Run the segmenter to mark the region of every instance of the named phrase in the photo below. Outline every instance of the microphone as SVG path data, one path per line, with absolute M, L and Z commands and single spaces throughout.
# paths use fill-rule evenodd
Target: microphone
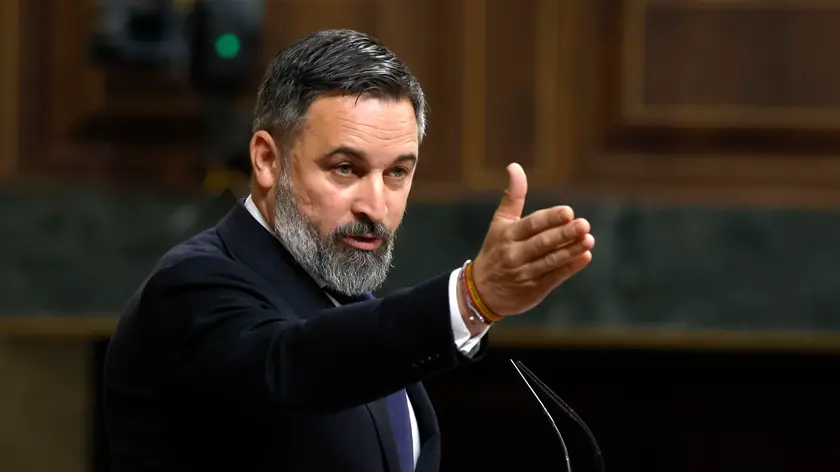
M 584 430 L 592 446 L 596 460 L 597 468 L 598 472 L 605 472 L 605 466 L 600 447 L 596 439 L 588 426 L 580 416 L 558 395 L 550 388 L 520 361 L 515 361 L 511 359 L 510 361 L 513 367 L 517 372 L 542 408 L 543 412 L 550 422 L 554 430 L 560 441 L 565 458 L 566 466 L 568 472 L 572 472 L 571 464 L 567 447 L 565 441 L 552 416 L 529 381 L 528 378 L 563 411 Z

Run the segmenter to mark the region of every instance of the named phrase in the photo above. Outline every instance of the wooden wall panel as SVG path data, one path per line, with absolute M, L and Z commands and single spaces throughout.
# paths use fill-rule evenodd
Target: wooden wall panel
M 486 76 L 487 58 L 487 3 L 482 0 L 464 0 L 465 10 L 462 24 L 463 46 L 462 64 L 460 70 L 462 85 L 461 89 L 462 105 L 460 119 L 462 123 L 462 144 L 459 157 L 464 182 L 469 189 L 481 186 L 486 180 L 485 158 L 487 153 L 485 140 L 487 115 L 486 98 L 488 93 Z
M 180 188 L 201 181 L 195 172 L 198 150 L 201 146 L 199 104 L 188 89 L 166 74 L 124 69 L 104 69 L 93 64 L 89 55 L 88 41 L 94 24 L 98 0 L 83 0 L 81 5 L 77 2 L 62 0 L 33 0 L 25 2 L 22 26 L 26 40 L 20 44 L 25 58 L 21 73 L 24 84 L 21 102 L 21 174 L 28 179 L 47 183 L 57 179 L 67 182 L 145 186 L 167 189 Z
M 486 27 L 486 65 L 485 72 L 487 88 L 485 96 L 486 108 L 486 128 L 484 133 L 486 142 L 486 156 L 484 160 L 487 172 L 500 173 L 508 163 L 515 160 L 527 168 L 532 166 L 536 140 L 536 107 L 538 91 L 535 86 L 538 59 L 536 46 L 537 2 L 533 0 L 520 1 L 517 9 L 513 9 L 503 2 L 487 2 Z M 507 34 L 493 34 L 503 30 Z M 489 132 L 492 130 L 504 130 L 504 132 Z M 546 57 L 544 62 L 549 62 L 550 58 Z
M 23 118 L 20 134 L 23 145 L 19 152 L 7 151 L 11 155 L 25 155 L 20 178 L 24 180 L 103 183 L 182 190 L 196 189 L 202 178 L 201 98 L 171 76 L 140 71 L 99 68 L 90 62 L 86 52 L 87 41 L 94 22 L 97 0 L 84 0 L 85 9 L 68 0 L 33 0 L 25 5 L 21 24 L 28 39 L 20 43 L 19 51 L 28 57 L 21 69 L 25 89 L 19 108 Z M 477 124 L 471 141 L 463 140 L 464 106 L 469 100 L 483 105 L 484 95 L 465 86 L 462 78 L 474 75 L 483 79 L 483 69 L 476 69 L 465 59 L 468 46 L 464 34 L 465 23 L 476 24 L 465 12 L 470 5 L 443 0 L 398 0 L 387 2 L 372 0 L 329 0 L 303 1 L 269 0 L 266 7 L 264 35 L 259 70 L 254 70 L 254 91 L 266 63 L 283 47 L 303 35 L 325 28 L 352 28 L 378 36 L 406 60 L 424 84 L 431 106 L 429 134 L 423 149 L 423 164 L 419 169 L 418 180 L 428 184 L 426 189 L 434 194 L 440 186 L 460 192 L 462 182 L 471 178 L 463 173 L 481 171 L 477 166 L 459 166 L 463 142 L 484 141 L 485 129 Z M 247 92 L 240 98 L 243 114 L 249 113 L 255 93 Z M 483 146 L 474 151 L 470 155 L 483 155 Z
M 464 144 L 460 155 L 467 191 L 498 192 L 507 184 L 506 166 L 513 161 L 522 164 L 528 174 L 531 188 L 555 191 L 569 181 L 575 135 L 575 121 L 572 103 L 577 92 L 566 78 L 567 72 L 573 68 L 576 27 L 579 10 L 573 1 L 526 0 L 513 4 L 476 0 L 463 2 L 467 7 L 464 30 L 466 44 L 463 74 L 464 112 L 463 118 Z
M 577 37 L 582 50 L 591 51 L 596 59 L 581 57 L 577 86 L 585 98 L 577 109 L 587 131 L 582 132 L 572 179 L 578 190 L 586 194 L 679 201 L 814 206 L 840 205 L 840 107 L 836 76 L 840 78 L 840 66 L 827 60 L 817 45 L 840 41 L 840 1 L 624 0 L 619 4 L 605 0 L 581 4 L 589 30 Z
M 268 0 L 261 63 L 252 80 L 256 86 L 266 62 L 287 43 L 317 29 L 347 27 L 375 34 L 407 61 L 424 85 L 432 110 L 414 195 L 425 199 L 499 190 L 505 185 L 504 165 L 519 160 L 529 173 L 532 191 L 551 195 L 750 204 L 840 206 L 840 66 L 816 47 L 840 42 L 840 0 L 524 0 L 512 3 L 483 0 Z M 195 190 L 201 181 L 201 101 L 189 89 L 162 75 L 97 69 L 84 54 L 97 0 L 85 0 L 85 9 L 68 0 L 19 0 L 3 4 L 4 11 L 20 6 L 20 28 L 3 28 L 4 37 L 21 36 L 18 51 L 7 47 L 0 52 L 5 63 L 19 64 L 19 75 L 3 74 L 4 85 L 19 80 L 19 94 L 3 102 L 0 118 L 21 117 L 3 132 L 16 139 L 3 139 L 0 178 L 12 172 L 23 178 L 41 177 Z M 254 93 L 241 96 L 242 114 L 248 114 Z M 11 14 L 0 20 L 9 27 Z
M 712 127 L 837 128 L 840 124 L 840 69 L 817 48 L 840 43 L 840 2 L 774 2 L 693 3 L 679 2 L 634 2 L 627 4 L 626 25 L 624 114 L 627 120 L 635 123 L 668 126 Z
M 11 178 L 17 172 L 19 153 L 18 146 L 18 106 L 19 84 L 20 4 L 22 0 L 6 0 L 0 4 L 0 18 L 3 18 L 0 30 L 0 181 Z
M 396 0 L 377 3 L 375 31 L 378 37 L 408 64 L 423 86 L 429 106 L 427 134 L 421 149 L 421 163 L 418 168 L 415 183 L 433 183 L 426 189 L 432 193 L 437 186 L 458 186 L 465 176 L 456 158 L 462 145 L 462 125 L 463 105 L 462 100 L 464 85 L 462 70 L 465 56 L 463 26 L 465 15 L 462 3 L 449 0 Z

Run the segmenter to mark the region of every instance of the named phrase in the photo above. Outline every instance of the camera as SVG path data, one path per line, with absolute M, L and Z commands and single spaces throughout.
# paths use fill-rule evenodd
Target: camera
M 235 109 L 236 96 L 244 91 L 258 64 L 265 0 L 100 0 L 97 21 L 89 42 L 90 58 L 95 65 L 110 68 L 141 69 L 165 72 L 195 90 L 200 98 L 204 123 L 205 167 L 209 176 L 231 171 L 249 174 L 250 160 L 246 149 L 250 134 L 250 120 Z
M 210 96 L 229 95 L 239 92 L 253 71 L 258 59 L 265 0 L 100 0 L 98 20 L 90 42 L 91 57 L 98 65 L 149 68 L 166 70 L 187 81 L 202 94 Z

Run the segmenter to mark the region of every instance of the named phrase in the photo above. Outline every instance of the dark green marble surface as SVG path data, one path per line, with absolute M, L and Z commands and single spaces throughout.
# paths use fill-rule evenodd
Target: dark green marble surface
M 513 322 L 569 326 L 758 329 L 805 329 L 840 330 L 840 284 L 834 270 L 840 260 L 840 213 L 803 211 L 731 210 L 679 207 L 573 203 L 579 215 L 590 219 L 597 242 L 594 261 L 589 268 L 559 289 L 541 307 Z M 0 190 L 0 313 L 12 315 L 45 314 L 75 316 L 116 314 L 156 260 L 171 245 L 212 224 L 230 208 L 232 197 L 213 200 L 111 195 L 79 192 L 27 195 Z M 384 292 L 457 267 L 478 250 L 496 201 L 468 201 L 448 204 L 411 204 L 398 237 L 394 271 Z

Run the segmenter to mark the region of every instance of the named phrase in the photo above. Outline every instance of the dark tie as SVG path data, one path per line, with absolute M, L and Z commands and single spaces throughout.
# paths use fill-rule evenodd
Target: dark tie
M 406 390 L 402 389 L 388 396 L 386 401 L 390 415 L 391 423 L 393 427 L 398 448 L 401 467 L 403 472 L 410 472 L 414 470 L 414 463 L 413 442 L 408 404 L 407 399 Z
M 394 431 L 396 441 L 399 453 L 400 464 L 402 472 L 410 472 L 414 470 L 414 461 L 413 442 L 406 389 L 402 389 L 386 397 L 386 402 L 389 412 L 391 425 Z M 368 293 L 363 294 L 357 297 L 348 296 L 327 288 L 324 290 L 331 295 L 341 305 L 373 299 L 374 297 Z

